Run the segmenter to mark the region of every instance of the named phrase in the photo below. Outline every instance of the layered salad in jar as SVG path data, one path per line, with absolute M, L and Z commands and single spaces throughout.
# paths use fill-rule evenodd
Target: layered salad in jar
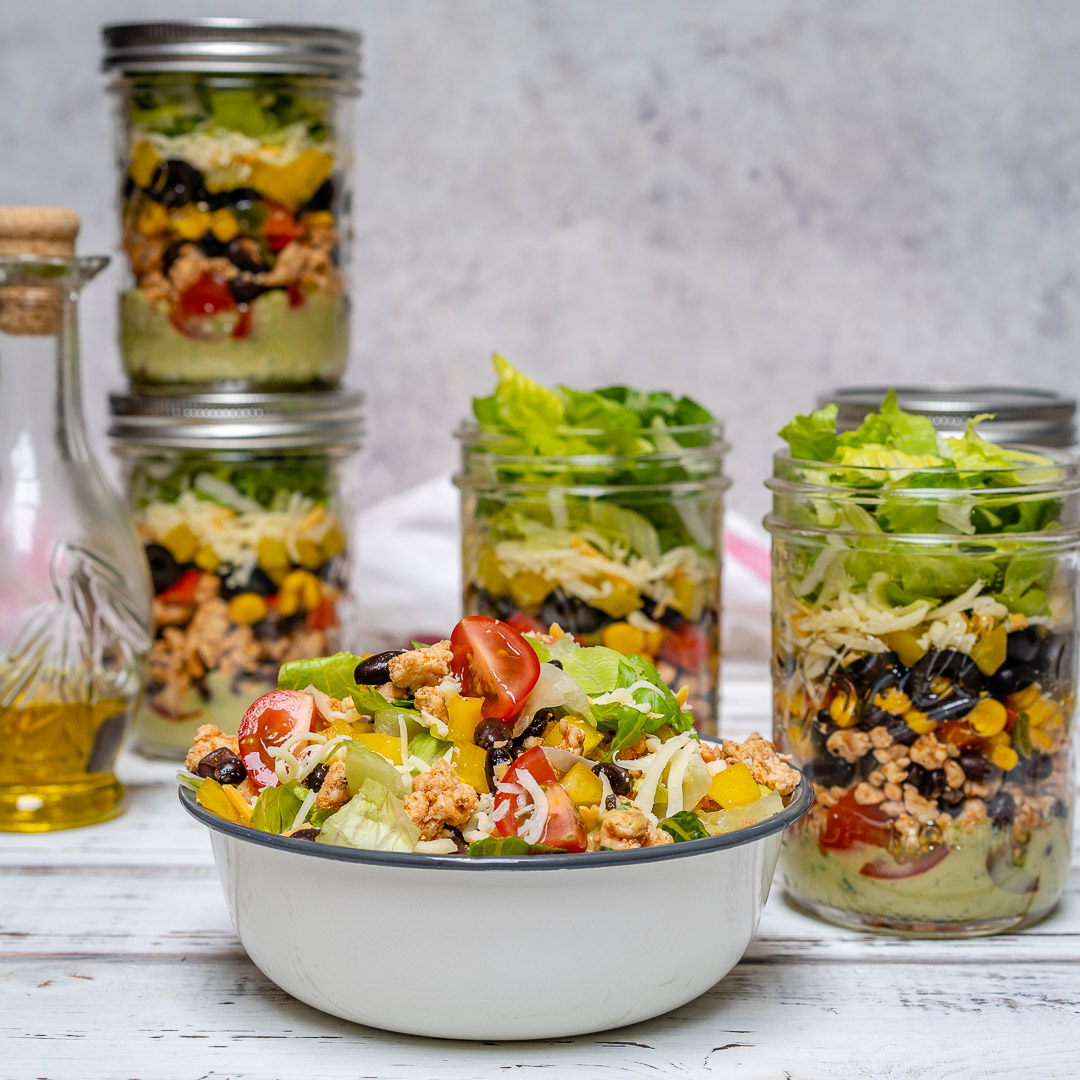
M 316 843 L 377 850 L 467 856 L 536 855 L 629 850 L 706 839 L 758 823 L 785 809 L 802 778 L 758 734 L 743 742 L 703 743 L 693 730 L 686 690 L 674 694 L 644 658 L 577 644 L 556 625 L 547 633 L 522 633 L 486 615 L 463 618 L 446 641 L 362 657 L 346 653 L 283 664 L 276 689 L 250 704 L 236 738 L 209 724 L 198 730 L 180 778 L 203 807 L 233 823 Z
M 835 434 L 835 405 L 796 419 L 781 431 L 791 455 L 778 455 L 769 528 L 773 532 L 775 739 L 813 782 L 817 805 L 786 839 L 782 874 L 791 895 L 811 909 L 843 924 L 913 933 L 978 933 L 999 930 L 1045 914 L 1061 894 L 1070 859 L 1072 776 L 1070 733 L 1076 693 L 1076 539 L 1066 498 L 1076 493 L 1067 468 L 1038 453 L 991 444 L 978 436 L 976 419 L 960 437 L 941 437 L 926 418 L 902 412 L 891 395 L 854 433 Z
M 348 567 L 347 532 L 335 502 L 329 464 L 313 456 L 230 462 L 191 453 L 162 461 L 140 461 L 131 474 L 128 493 L 153 579 L 153 634 L 144 702 L 137 729 L 140 748 L 152 752 L 184 751 L 196 726 L 209 722 L 235 734 L 242 708 L 252 696 L 276 685 L 280 664 L 335 648 L 340 606 L 347 597 Z
M 342 262 L 345 163 L 334 129 L 334 99 L 280 76 L 252 76 L 238 89 L 233 79 L 144 75 L 139 88 L 123 101 L 121 161 L 124 177 L 121 204 L 124 247 L 132 280 L 120 301 L 120 341 L 126 368 L 135 384 L 232 385 L 266 388 L 311 384 L 334 385 L 344 370 L 349 338 L 348 303 Z
M 669 687 L 689 686 L 693 710 L 703 731 L 715 731 L 719 636 L 720 495 L 726 482 L 721 474 L 719 427 L 710 413 L 690 398 L 617 386 L 590 391 L 543 387 L 496 355 L 497 386 L 491 396 L 474 400 L 475 425 L 463 430 L 464 466 L 457 481 L 463 492 L 464 611 L 497 617 L 523 630 L 541 630 L 554 621 L 585 646 L 602 645 L 621 653 L 646 657 Z

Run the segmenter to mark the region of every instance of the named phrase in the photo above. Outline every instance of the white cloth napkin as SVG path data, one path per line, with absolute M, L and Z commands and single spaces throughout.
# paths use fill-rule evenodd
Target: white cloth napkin
M 354 574 L 359 613 L 355 631 L 357 646 L 371 649 L 398 646 L 412 639 L 436 640 L 459 620 L 462 590 L 460 541 L 459 496 L 447 473 L 363 508 L 357 519 L 357 558 Z M 763 528 L 737 511 L 725 510 L 722 580 L 724 651 L 728 659 L 761 661 L 769 656 L 769 537 Z

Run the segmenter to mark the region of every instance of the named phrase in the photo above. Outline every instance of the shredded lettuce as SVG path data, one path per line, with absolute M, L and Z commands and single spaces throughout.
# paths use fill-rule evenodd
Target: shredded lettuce
M 263 788 L 260 792 L 253 808 L 250 824 L 261 831 L 279 834 L 290 828 L 308 792 L 295 781 L 283 785 Z
M 492 836 L 474 842 L 469 846 L 467 854 L 473 856 L 511 856 L 553 854 L 566 854 L 563 849 L 541 844 L 531 844 L 517 836 L 510 836 L 500 837 Z
M 449 741 L 441 739 L 433 735 L 428 731 L 422 731 L 411 738 L 407 748 L 410 756 L 414 756 L 431 765 L 447 751 L 453 744 Z
M 347 803 L 340 809 L 326 818 L 315 842 L 373 850 L 412 852 L 419 837 L 419 830 L 405 812 L 402 799 L 374 779 L 364 779 Z
M 685 810 L 661 821 L 659 827 L 670 835 L 675 842 L 683 842 L 691 840 L 706 838 L 710 835 L 703 825 L 697 814 L 690 810 Z
M 346 781 L 348 789 L 351 793 L 361 788 L 368 780 L 377 783 L 399 798 L 403 798 L 405 794 L 404 784 L 395 766 L 380 754 L 368 749 L 354 739 L 344 743 L 345 753 Z

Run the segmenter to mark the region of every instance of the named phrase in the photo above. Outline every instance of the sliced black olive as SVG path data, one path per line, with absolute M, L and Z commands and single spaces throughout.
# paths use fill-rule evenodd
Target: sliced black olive
M 493 718 L 488 718 L 480 721 L 476 726 L 473 733 L 473 740 L 476 745 L 485 751 L 500 747 L 505 747 L 510 743 L 512 736 L 512 731 L 503 721 Z
M 1076 640 L 1074 633 L 1053 633 L 1046 637 L 1032 666 L 1042 675 L 1044 686 L 1051 688 L 1063 685 L 1071 686 L 1075 673 Z
M 1011 632 L 1007 636 L 1006 661 L 1017 661 L 1028 664 L 1034 660 L 1039 651 L 1041 643 L 1041 635 L 1037 626 L 1028 626 Z
M 226 191 L 207 193 L 205 200 L 210 210 L 233 208 L 245 204 L 252 204 L 260 199 L 258 195 L 252 188 L 241 187 Z
M 633 789 L 633 779 L 628 771 L 613 762 L 600 762 L 592 766 L 592 771 L 599 776 L 607 777 L 609 784 L 614 795 L 619 796 L 629 795 Z
M 219 783 L 225 785 L 234 785 L 242 783 L 247 777 L 247 771 L 240 757 L 228 747 L 219 747 L 204 756 L 199 762 L 196 770 L 198 775 L 212 778 Z
M 894 652 L 872 653 L 851 662 L 843 668 L 843 673 L 858 689 L 869 691 L 872 687 L 877 693 L 877 684 L 896 685 L 903 677 L 906 670 Z M 869 700 L 874 695 L 868 692 L 864 694 Z
M 1007 659 L 987 681 L 987 691 L 996 698 L 1003 698 L 1021 690 L 1035 681 L 1036 673 L 1029 663 L 1023 661 Z
M 399 649 L 394 649 L 370 656 L 358 663 L 355 669 L 354 676 L 355 682 L 360 685 L 380 685 L 389 681 L 389 661 L 395 657 L 403 654 L 407 650 Z
M 678 630 L 686 620 L 678 611 L 669 607 L 665 608 L 658 614 L 658 604 L 650 598 L 642 596 L 642 612 L 651 620 L 662 624 L 673 630 Z
M 983 684 L 983 677 L 974 661 L 968 656 L 955 650 L 930 650 L 911 668 L 905 689 L 916 708 L 927 712 L 945 701 L 960 697 L 977 698 Z M 943 689 L 938 687 L 939 681 L 948 683 Z
M 196 168 L 182 160 L 172 159 L 159 163 L 147 191 L 150 196 L 167 208 L 177 208 L 195 201 L 205 200 L 207 196 L 202 175 Z
M 174 558 L 166 548 L 158 544 L 147 544 L 145 550 L 152 577 L 153 586 L 155 594 L 160 594 L 175 584 L 183 574 L 183 568 Z
M 271 596 L 278 592 L 279 587 L 267 573 L 259 567 L 255 567 L 252 571 L 246 585 L 242 591 L 253 592 L 265 596 Z

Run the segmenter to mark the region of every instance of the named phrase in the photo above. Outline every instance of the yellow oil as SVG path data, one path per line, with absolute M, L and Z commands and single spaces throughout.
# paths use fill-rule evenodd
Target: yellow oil
M 131 719 L 136 700 L 117 697 L 93 702 L 77 703 L 36 703 L 0 708 L 0 831 L 39 832 L 91 824 L 111 818 L 122 811 L 123 790 L 112 770 Z

